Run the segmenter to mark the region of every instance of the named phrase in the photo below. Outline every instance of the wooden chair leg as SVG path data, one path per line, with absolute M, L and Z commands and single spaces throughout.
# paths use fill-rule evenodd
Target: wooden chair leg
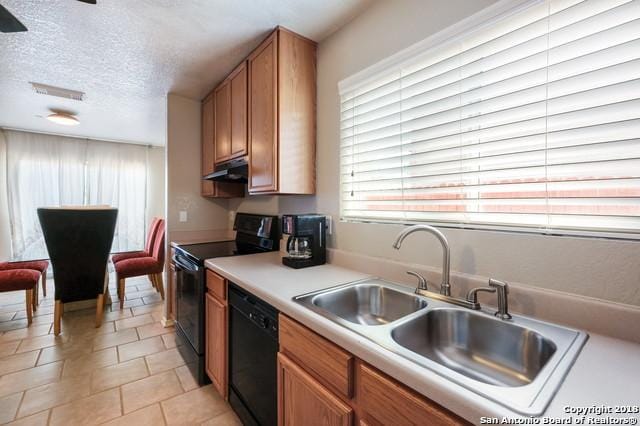
M 61 317 L 62 317 L 63 305 L 61 301 L 56 299 L 54 307 L 54 335 L 59 335 L 60 333 Z
M 153 288 L 157 290 L 157 283 L 156 283 L 154 274 L 149 274 L 148 277 L 151 283 Z
M 102 324 L 105 301 L 105 299 L 104 294 L 99 294 L 97 298 L 96 309 L 96 328 L 99 328 Z
M 155 274 L 155 278 L 157 286 L 157 289 L 160 293 L 162 300 L 164 300 L 164 289 L 163 278 L 162 273 L 158 273 L 160 274 Z
M 35 313 L 37 309 L 38 305 L 38 298 L 39 288 L 37 284 L 36 284 L 32 292 L 32 311 Z
M 118 279 L 118 287 L 120 306 L 121 311 L 123 308 L 125 292 L 125 280 L 123 277 L 122 279 Z
M 25 291 L 26 303 L 26 312 L 27 316 L 28 326 L 31 325 L 33 317 L 33 294 L 34 290 L 32 289 L 28 289 Z
M 46 298 L 47 293 L 46 292 L 46 280 L 47 272 L 46 270 L 42 273 L 41 278 L 42 282 L 43 298 Z

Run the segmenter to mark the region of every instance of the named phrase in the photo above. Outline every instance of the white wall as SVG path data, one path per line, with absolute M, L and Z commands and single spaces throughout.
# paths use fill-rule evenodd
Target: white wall
M 167 228 L 169 233 L 176 231 L 194 231 L 228 229 L 227 200 L 213 200 L 201 197 L 200 193 L 201 187 L 201 118 L 200 101 L 186 98 L 170 93 L 167 98 L 167 144 L 166 148 L 167 168 Z M 179 210 L 187 210 L 188 222 L 179 222 Z
M 331 247 L 376 256 L 437 267 L 441 264 L 440 249 L 436 240 L 426 235 L 414 235 L 407 239 L 400 252 L 392 249 L 390 245 L 401 226 L 339 222 L 339 100 L 337 86 L 339 81 L 411 45 L 491 4 L 492 0 L 396 0 L 378 2 L 350 23 L 320 43 L 318 54 L 318 104 L 317 197 L 253 197 L 240 201 L 231 201 L 232 210 L 283 214 L 310 211 L 332 214 L 335 222 L 334 235 L 329 238 Z M 495 232 L 443 229 L 452 246 L 452 271 L 490 277 L 640 306 L 640 243 L 606 240 L 557 237 Z

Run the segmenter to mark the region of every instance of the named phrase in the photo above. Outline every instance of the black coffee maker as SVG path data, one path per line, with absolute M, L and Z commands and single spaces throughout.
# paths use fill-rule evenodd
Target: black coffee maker
M 301 215 L 283 215 L 282 220 L 282 232 L 289 235 L 287 243 L 287 256 L 282 259 L 283 264 L 296 269 L 319 265 L 326 263 L 326 220 L 325 216 L 316 214 L 303 214 Z

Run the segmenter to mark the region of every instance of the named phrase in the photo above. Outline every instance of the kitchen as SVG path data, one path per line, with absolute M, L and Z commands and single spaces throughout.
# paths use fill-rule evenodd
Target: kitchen
M 637 146 L 639 1 L 401 1 L 364 1 L 321 37 L 282 21 L 261 32 L 226 61 L 214 82 L 210 77 L 199 97 L 168 92 L 166 105 L 165 190 L 166 243 L 164 303 L 158 318 L 165 329 L 174 330 L 178 362 L 194 381 L 182 396 L 202 389 L 226 407 L 235 424 L 636 424 L 640 414 L 639 264 Z M 124 419 L 159 403 L 160 424 L 224 424 L 196 403 L 181 409 L 159 397 L 122 414 Z

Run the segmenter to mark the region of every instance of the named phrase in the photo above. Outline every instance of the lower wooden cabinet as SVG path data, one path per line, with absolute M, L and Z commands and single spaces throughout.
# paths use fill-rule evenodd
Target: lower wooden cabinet
M 369 426 L 382 425 L 408 426 L 426 424 L 435 426 L 444 425 L 458 425 L 465 424 L 465 421 L 442 407 L 410 390 L 398 382 L 360 361 L 358 371 L 359 382 L 358 391 L 358 402 L 360 410 L 360 422 Z
M 280 319 L 280 352 L 278 356 L 278 411 L 279 425 L 349 425 L 355 422 L 360 426 L 464 425 L 469 423 L 439 405 L 371 366 L 299 323 L 281 314 Z M 354 364 L 355 374 L 350 373 Z M 354 390 L 348 392 L 343 389 Z
M 350 426 L 353 421 L 353 409 L 320 384 L 310 375 L 283 354 L 279 352 L 278 357 L 278 426 L 294 426 L 298 425 L 313 426 Z
M 227 360 L 228 306 L 226 300 L 219 300 L 211 291 L 207 292 L 205 302 L 206 339 L 205 356 L 205 370 L 218 392 L 226 399 L 228 398 L 228 373 Z

